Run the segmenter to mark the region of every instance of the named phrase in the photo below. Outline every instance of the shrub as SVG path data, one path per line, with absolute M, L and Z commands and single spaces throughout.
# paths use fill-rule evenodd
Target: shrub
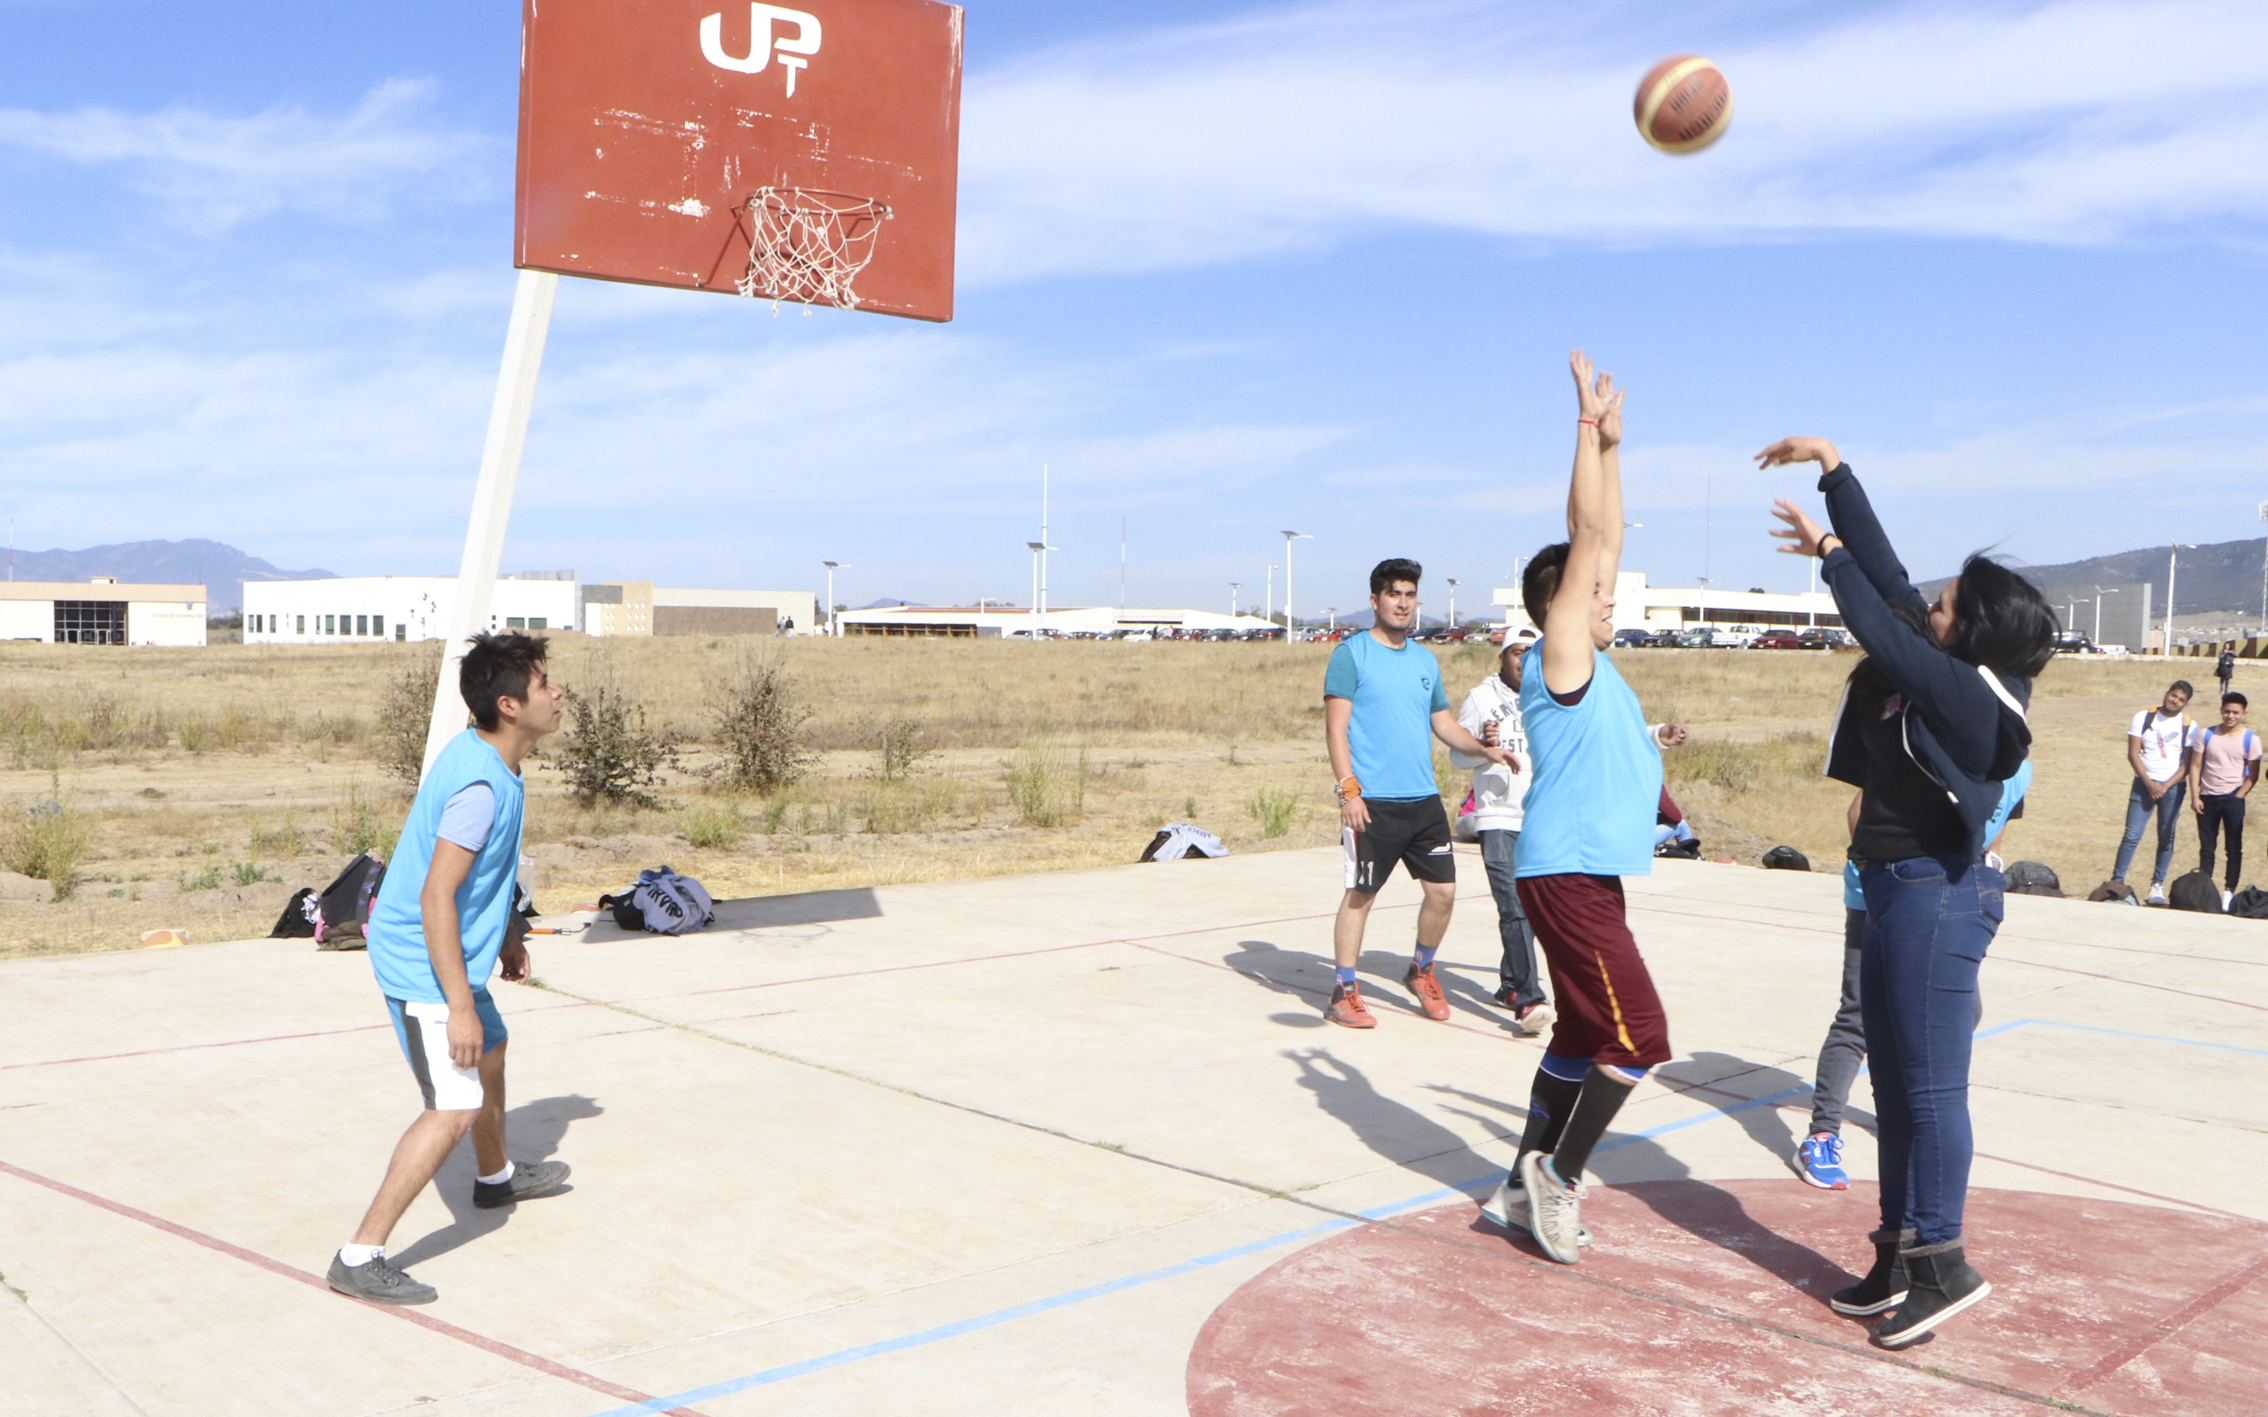
M 248 886 L 267 881 L 280 880 L 264 867 L 252 862 L 232 862 L 234 882 L 239 886 Z
M 881 725 L 877 750 L 878 759 L 875 775 L 885 781 L 894 781 L 908 776 L 926 760 L 934 755 L 934 751 L 921 743 L 925 731 L 918 721 L 911 719 L 898 719 Z
M 1264 839 L 1280 838 L 1288 833 L 1299 804 L 1299 795 L 1294 790 L 1262 787 L 1247 805 L 1247 813 L 1260 825 Z
M 1085 748 L 1080 749 L 1075 764 L 1067 760 L 1061 749 L 1051 745 L 1028 745 L 1008 769 L 1006 782 L 1008 795 L 1022 825 L 1050 828 L 1075 822 L 1083 811 L 1088 759 Z
M 377 725 L 372 734 L 374 753 L 381 772 L 414 788 L 421 778 L 425 745 L 432 712 L 435 680 L 440 668 L 431 654 L 403 666 L 381 690 Z
M 574 730 L 557 752 L 561 771 L 566 775 L 570 790 L 582 803 L 604 802 L 652 808 L 660 805 L 649 789 L 660 782 L 660 768 L 676 763 L 673 745 L 647 728 L 645 712 L 621 684 L 609 659 L 594 658 L 586 673 L 586 690 L 566 690 L 566 707 Z
M 802 740 L 802 727 L 812 714 L 798 702 L 797 686 L 775 654 L 750 653 L 716 689 L 719 705 L 716 735 L 725 756 L 724 775 L 733 788 L 770 795 L 803 778 L 817 757 Z
M 91 841 L 91 825 L 84 816 L 55 798 L 42 803 L 19 816 L 0 836 L 0 864 L 19 874 L 49 882 L 57 900 L 69 899 L 76 885 L 75 872 Z
M 389 857 L 399 831 L 390 833 L 384 830 L 370 800 L 357 782 L 350 782 L 345 799 L 334 804 L 332 812 L 333 840 L 339 854 L 347 856 L 367 853 Z
M 179 889 L 185 892 L 219 889 L 222 882 L 223 868 L 216 864 L 194 873 L 183 873 L 178 879 Z
M 679 827 L 689 844 L 698 849 L 731 849 L 739 845 L 745 834 L 745 825 L 736 800 L 728 800 L 722 803 L 706 803 L 690 808 L 680 816 Z

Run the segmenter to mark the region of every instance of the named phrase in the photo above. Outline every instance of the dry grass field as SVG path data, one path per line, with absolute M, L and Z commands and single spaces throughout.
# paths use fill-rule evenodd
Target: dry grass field
M 677 743 L 649 807 L 578 804 L 548 751 L 531 774 L 526 879 L 547 911 L 580 907 L 662 861 L 703 880 L 721 897 L 1131 862 L 1159 824 L 1188 819 L 1222 835 L 1236 852 L 1329 844 L 1338 835 L 1320 733 L 1324 646 L 685 639 L 597 641 L 566 634 L 555 639 L 554 676 L 571 687 L 610 678 L 642 705 L 648 727 Z M 133 947 L 147 929 L 178 928 L 204 940 L 264 935 L 294 888 L 325 883 L 355 850 L 389 851 L 408 797 L 382 764 L 392 685 L 434 661 L 434 646 L 285 647 L 226 645 L 179 651 L 0 644 L 0 867 L 0 955 Z M 1670 780 L 1710 852 L 1749 862 L 1776 841 L 1800 846 L 1824 870 L 1840 862 L 1846 790 L 1817 778 L 1825 728 L 1848 657 L 1789 652 L 1635 651 L 1617 659 L 1655 718 L 1689 724 L 1694 741 L 1670 754 Z M 2123 724 L 2177 672 L 2157 663 L 2059 661 L 2042 678 L 2034 704 L 2036 784 L 2009 854 L 2049 862 L 2077 894 L 2107 875 L 2123 816 Z M 803 780 L 766 796 L 723 789 L 716 726 L 723 680 L 748 656 L 777 656 L 809 715 L 801 736 L 817 757 Z M 1442 653 L 1453 702 L 1493 667 L 1492 651 L 1479 644 Z M 1463 789 L 1441 758 L 1443 788 Z M 2178 860 L 2194 864 L 2193 833 Z

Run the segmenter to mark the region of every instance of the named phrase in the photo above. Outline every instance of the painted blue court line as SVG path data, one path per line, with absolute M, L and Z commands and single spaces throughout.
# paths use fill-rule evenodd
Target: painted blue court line
M 851 1348 L 600 1413 L 594 1417 L 633 1417 L 656 1414 L 875 1357 L 921 1347 L 1030 1316 L 1099 1298 L 1307 1240 L 1318 1239 L 1355 1227 L 1357 1219 L 1335 1219 L 1249 1242 L 1161 1268 L 1065 1292 L 895 1338 Z M 1815 1090 L 1807 1084 L 1601 1142 L 1594 1152 L 1609 1151 L 1802 1096 Z M 2268 1052 L 2207 1042 L 2025 1018 L 1981 1030 L 1973 1036 L 1980 1040 L 2035 1025 L 2265 1056 Z M 1499 1172 L 1493 1169 L 1459 1186 L 1444 1187 L 1358 1213 L 1361 1220 L 1380 1220 L 1418 1208 L 1446 1202 L 1495 1183 Z

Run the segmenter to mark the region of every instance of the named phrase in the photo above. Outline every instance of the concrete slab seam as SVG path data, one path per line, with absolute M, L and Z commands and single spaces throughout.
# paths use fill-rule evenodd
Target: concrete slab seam
M 2095 1384 L 2141 1356 L 2159 1343 L 2177 1333 L 2268 1273 L 2268 1253 L 2232 1273 L 2128 1344 L 2114 1350 L 2057 1390 L 2061 1393 L 2077 1393 Z
M 331 1295 L 328 1280 L 228 1241 L 0 1160 L 1 1172 L 102 1209 Z M 644 1393 L 414 1310 L 347 1299 L 359 1306 L 415 1325 L 544 1374 L 582 1386 L 611 1397 L 650 1402 Z M 703 1417 L 693 1410 L 672 1408 L 673 1417 Z

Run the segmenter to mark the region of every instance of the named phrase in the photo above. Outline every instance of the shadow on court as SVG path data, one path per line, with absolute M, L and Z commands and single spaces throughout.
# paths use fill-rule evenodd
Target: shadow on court
M 432 1182 L 453 1216 L 450 1224 L 423 1236 L 398 1253 L 389 1250 L 388 1260 L 403 1268 L 446 1253 L 505 1226 L 514 1208 L 476 1209 L 472 1199 L 477 1170 L 470 1136 L 450 1153 Z M 600 1116 L 604 1109 L 593 1099 L 576 1094 L 537 1099 L 507 1110 L 505 1124 L 506 1153 L 516 1162 L 550 1159 L 559 1149 L 573 1122 Z M 565 1197 L 573 1188 L 573 1182 L 541 1200 Z
M 1311 1028 L 1328 1026 L 1320 1015 L 1336 984 L 1332 960 L 1302 951 L 1283 949 L 1266 940 L 1240 940 L 1235 950 L 1221 958 L 1225 965 L 1254 983 L 1297 1002 L 1303 1011 L 1271 1014 L 1271 1020 L 1286 1027 Z M 1422 1012 L 1401 981 L 1410 964 L 1409 954 L 1367 949 L 1357 962 L 1364 1001 L 1373 1012 L 1401 1013 L 1422 1019 Z M 1436 974 L 1455 1012 L 1470 1021 L 1481 1020 L 1513 1037 L 1523 1037 L 1510 1015 L 1493 1002 L 1489 990 L 1462 978 L 1448 961 L 1441 960 Z

